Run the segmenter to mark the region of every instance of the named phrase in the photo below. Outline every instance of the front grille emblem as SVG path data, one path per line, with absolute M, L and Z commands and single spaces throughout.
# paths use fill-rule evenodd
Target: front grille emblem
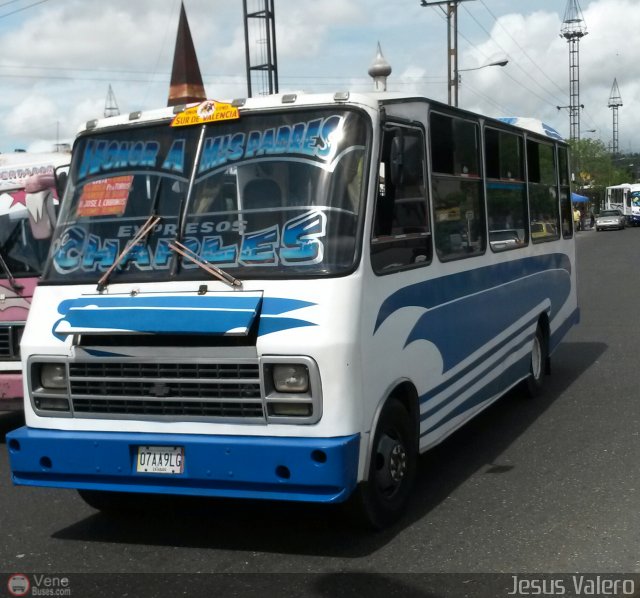
M 150 390 L 150 394 L 159 398 L 167 397 L 170 393 L 170 389 L 169 386 L 163 383 L 154 383 Z

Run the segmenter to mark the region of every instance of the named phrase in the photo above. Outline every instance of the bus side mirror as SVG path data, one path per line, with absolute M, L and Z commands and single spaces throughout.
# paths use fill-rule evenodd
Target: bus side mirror
M 393 186 L 396 187 L 401 185 L 403 181 L 404 167 L 404 138 L 400 133 L 399 135 L 394 136 L 391 142 L 390 155 L 390 179 Z
M 69 165 L 56 167 L 54 171 L 56 193 L 59 201 L 61 201 L 64 195 L 68 179 Z

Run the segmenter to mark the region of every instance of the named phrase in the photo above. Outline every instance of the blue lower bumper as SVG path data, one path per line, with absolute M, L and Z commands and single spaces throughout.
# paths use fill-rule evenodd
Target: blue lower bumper
M 356 486 L 360 435 L 334 438 L 297 438 L 89 432 L 46 430 L 23 427 L 7 435 L 13 482 L 18 485 L 97 490 L 321 502 L 341 502 L 349 496 Z M 184 446 L 184 472 L 177 474 L 136 473 L 136 459 L 138 446 Z

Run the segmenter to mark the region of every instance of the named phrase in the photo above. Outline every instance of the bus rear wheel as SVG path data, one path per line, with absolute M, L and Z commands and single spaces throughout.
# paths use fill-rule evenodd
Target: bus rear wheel
M 543 381 L 548 365 L 549 355 L 547 341 L 546 337 L 540 324 L 538 324 L 532 345 L 530 357 L 530 372 L 525 382 L 525 389 L 528 396 L 534 398 L 540 395 L 543 390 Z
M 367 481 L 360 483 L 354 498 L 361 522 L 367 527 L 378 530 L 389 526 L 400 518 L 406 507 L 415 478 L 417 465 L 417 439 L 415 426 L 407 410 L 401 402 L 391 398 L 382 410 L 371 448 L 370 462 Z

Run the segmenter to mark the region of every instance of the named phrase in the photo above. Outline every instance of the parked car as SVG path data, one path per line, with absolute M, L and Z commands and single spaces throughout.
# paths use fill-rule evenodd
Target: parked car
M 532 239 L 536 240 L 545 239 L 552 239 L 558 237 L 558 231 L 556 227 L 553 223 L 541 221 L 532 221 L 531 224 L 531 235 Z
M 596 218 L 595 225 L 596 231 L 611 229 L 623 230 L 625 227 L 625 217 L 620 209 L 609 209 L 607 210 L 602 210 Z

